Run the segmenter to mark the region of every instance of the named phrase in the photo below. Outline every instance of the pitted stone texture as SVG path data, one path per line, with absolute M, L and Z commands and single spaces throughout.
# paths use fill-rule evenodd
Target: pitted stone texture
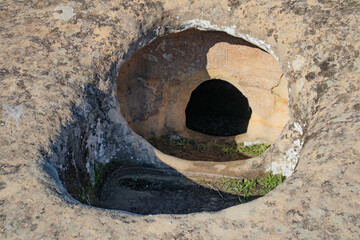
M 169 1 L 81 1 L 72 11 L 76 14 L 66 22 L 53 17 L 54 8 L 66 2 L 52 1 L 4 1 L 0 1 L 0 122 L 0 238 L 7 239 L 256 239 L 358 239 L 360 214 L 359 143 L 360 122 L 359 107 L 360 92 L 359 81 L 359 3 L 355 1 L 220 1 Z M 161 36 L 173 29 L 191 28 L 223 30 L 257 44 L 278 57 L 282 70 L 289 81 L 289 101 L 290 119 L 283 132 L 270 150 L 271 156 L 264 154 L 264 161 L 276 161 L 280 158 L 291 161 L 299 159 L 297 169 L 283 184 L 266 196 L 249 203 L 218 212 L 181 215 L 136 216 L 121 212 L 94 208 L 78 203 L 68 196 L 61 184 L 54 168 L 44 164 L 46 150 L 53 149 L 52 155 L 69 157 L 67 168 L 73 166 L 68 153 L 69 145 L 74 143 L 69 126 L 73 123 L 83 126 L 84 132 L 73 132 L 80 139 L 87 139 L 98 120 L 107 131 L 104 138 L 117 129 L 113 142 L 106 141 L 105 153 L 110 159 L 116 150 L 120 153 L 127 151 L 140 161 L 146 161 L 146 149 L 141 140 L 132 137 L 124 119 L 115 114 L 107 115 L 110 110 L 119 107 L 115 100 L 110 101 L 116 77 L 121 64 L 127 61 L 131 55 L 155 37 Z M 21 109 L 24 116 L 16 120 L 8 115 L 3 103 L 11 109 Z M 93 30 L 110 27 L 112 32 L 101 39 Z M 77 119 L 74 112 L 82 113 L 84 118 Z M 293 144 L 300 143 L 302 147 L 298 148 Z M 286 152 L 296 153 L 289 157 Z
M 274 57 L 253 45 L 249 43 L 220 32 L 213 32 L 192 30 L 170 35 L 156 40 L 137 53 L 121 68 L 117 82 L 118 90 L 117 95 L 120 101 L 121 111 L 134 131 L 147 138 L 156 137 L 166 134 L 176 134 L 186 137 L 208 140 L 208 136 L 198 134 L 186 128 L 185 111 L 191 95 L 192 91 L 205 81 L 213 79 L 219 79 L 229 82 L 239 90 L 248 98 L 253 114 L 249 122 L 247 133 L 236 136 L 237 142 L 256 142 L 273 143 L 280 134 L 288 119 L 288 100 L 286 79 L 282 77 L 281 69 Z M 283 93 L 277 95 L 276 91 Z M 281 78 L 284 83 L 280 84 Z

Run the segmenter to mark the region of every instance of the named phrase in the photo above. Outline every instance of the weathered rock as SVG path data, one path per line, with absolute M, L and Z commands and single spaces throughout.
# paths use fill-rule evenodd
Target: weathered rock
M 137 53 L 122 67 L 117 81 L 118 90 L 117 94 L 121 107 L 121 111 L 134 131 L 147 138 L 172 133 L 192 138 L 205 139 L 210 138 L 194 132 L 186 128 L 185 109 L 188 104 L 192 91 L 205 81 L 213 79 L 220 79 L 231 83 L 247 97 L 253 113 L 246 134 L 241 134 L 236 137 L 238 142 L 258 142 L 273 143 L 279 135 L 288 120 L 288 100 L 286 79 L 280 84 L 282 74 L 279 65 L 271 55 L 249 43 L 220 32 L 203 32 L 191 30 L 182 33 L 172 34 L 156 40 Z M 276 91 L 282 93 L 276 95 Z
M 263 1 L 225 1 L 169 1 L 100 1 L 94 0 L 71 2 L 47 1 L 0 1 L 0 122 L 0 238 L 7 239 L 276 239 L 358 239 L 360 214 L 359 143 L 360 122 L 359 49 L 359 21 L 360 7 L 358 1 Z M 286 181 L 268 195 L 251 202 L 218 212 L 181 215 L 160 215 L 138 216 L 123 212 L 90 207 L 75 200 L 67 193 L 71 186 L 81 194 L 91 181 L 95 181 L 95 165 L 109 161 L 121 164 L 146 164 L 153 167 L 170 168 L 173 159 L 166 165 L 159 160 L 151 146 L 130 130 L 125 119 L 113 110 L 120 111 L 121 106 L 116 99 L 116 80 L 121 66 L 138 50 L 155 38 L 174 32 L 191 28 L 220 31 L 242 38 L 264 49 L 276 58 L 288 82 L 289 96 L 289 120 L 281 134 L 268 151 L 253 164 L 261 164 L 289 176 Z M 169 62 L 176 57 L 167 53 L 162 59 Z M 215 173 L 222 174 L 223 166 L 214 166 Z M 242 164 L 233 163 L 231 169 L 242 169 Z M 182 169 L 188 169 L 195 166 L 182 162 Z M 282 96 L 287 95 L 282 91 L 275 91 Z M 63 188 L 65 179 L 69 188 Z

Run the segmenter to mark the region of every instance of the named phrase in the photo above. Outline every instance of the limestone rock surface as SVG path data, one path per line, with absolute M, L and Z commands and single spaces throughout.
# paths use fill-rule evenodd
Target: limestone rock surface
M 185 110 L 188 104 L 192 92 L 202 83 L 209 80 L 216 79 L 227 81 L 237 88 L 248 100 L 253 113 L 246 134 L 241 134 L 235 138 L 243 142 L 254 142 L 273 143 L 280 134 L 288 119 L 288 104 L 287 81 L 282 75 L 281 69 L 275 58 L 261 49 L 241 39 L 232 37 L 226 33 L 191 30 L 179 33 L 171 34 L 156 40 L 138 52 L 121 68 L 117 81 L 118 85 L 117 95 L 119 99 L 122 113 L 134 131 L 147 138 L 173 133 L 191 138 L 196 137 L 203 140 L 209 138 L 195 133 L 186 128 Z M 273 92 L 277 90 L 284 93 L 280 95 Z M 284 83 L 280 84 L 281 79 Z
M 307 0 L 302 1 L 228 0 L 200 1 L 195 0 L 83 1 L 13 1 L 1 0 L 0 8 L 0 239 L 238 239 L 358 239 L 360 234 L 360 177 L 360 145 L 360 97 L 359 26 L 360 5 L 359 1 Z M 275 172 L 281 172 L 288 176 L 285 182 L 269 194 L 254 201 L 217 212 L 180 215 L 157 215 L 139 216 L 119 211 L 96 208 L 80 203 L 67 193 L 71 186 L 75 193 L 96 180 L 94 173 L 96 164 L 117 161 L 123 164 L 142 163 L 165 168 L 150 145 L 131 130 L 120 112 L 122 107 L 116 96 L 116 79 L 121 67 L 134 53 L 154 39 L 170 33 L 193 28 L 201 30 L 223 31 L 252 43 L 272 54 L 280 64 L 282 72 L 288 81 L 289 103 L 289 119 L 280 136 L 258 163 L 266 163 Z M 150 81 L 148 94 L 164 92 Z M 161 57 L 170 63 L 177 56 L 165 51 Z M 160 61 L 149 54 L 148 61 Z M 283 96 L 285 91 L 275 91 L 278 95 Z M 64 181 L 74 184 L 65 188 Z M 242 168 L 235 164 L 232 168 Z

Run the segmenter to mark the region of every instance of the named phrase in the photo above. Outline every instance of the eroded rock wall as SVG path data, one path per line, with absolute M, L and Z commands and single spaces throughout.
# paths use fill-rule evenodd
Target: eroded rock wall
M 212 79 L 221 79 L 231 83 L 248 98 L 252 113 L 247 133 L 236 137 L 237 142 L 260 142 L 273 143 L 280 133 L 288 120 L 288 106 L 287 83 L 276 60 L 269 54 L 255 46 L 239 38 L 235 38 L 225 33 L 208 31 L 189 30 L 184 32 L 173 34 L 157 39 L 134 55 L 121 69 L 117 81 L 118 88 L 117 93 L 122 113 L 134 131 L 147 138 L 173 133 L 188 137 L 193 137 L 195 133 L 186 128 L 185 110 L 193 90 L 205 81 Z
M 360 213 L 359 144 L 360 120 L 359 101 L 360 97 L 359 74 L 359 27 L 360 4 L 356 1 L 309 0 L 303 1 L 244 1 L 221 0 L 209 1 L 149 1 L 145 0 L 133 1 L 11 1 L 1 0 L 0 5 L 0 104 L 0 238 L 5 239 L 200 239 L 260 239 L 264 238 L 283 239 L 358 239 Z M 54 139 L 61 136 L 74 119 L 73 110 L 82 105 L 87 89 L 82 86 L 91 85 L 109 96 L 121 65 L 134 53 L 153 39 L 174 30 L 182 30 L 190 28 L 224 31 L 260 46 L 277 58 L 288 81 L 290 119 L 283 132 L 262 160 L 269 163 L 273 161 L 272 170 L 291 176 L 273 192 L 255 201 L 218 212 L 181 215 L 134 216 L 127 213 L 90 207 L 65 198 L 66 192 L 61 186 L 54 167 L 52 176 L 45 171 L 46 159 L 40 150 L 52 148 Z M 127 146 L 140 156 L 142 148 L 135 144 Z M 112 120 L 116 112 L 108 110 L 107 114 Z M 131 131 L 124 131 L 118 138 L 123 139 Z M 97 125 L 97 117 L 92 124 Z

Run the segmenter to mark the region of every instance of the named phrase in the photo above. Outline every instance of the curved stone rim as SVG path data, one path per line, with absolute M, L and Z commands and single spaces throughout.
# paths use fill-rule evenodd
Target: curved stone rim
M 58 11 L 55 19 L 52 13 L 59 3 L 38 2 L 34 3 L 20 2 L 14 5 L 2 1 L 3 23 L 0 38 L 7 46 L 0 51 L 1 95 L 3 102 L 1 132 L 7 138 L 1 139 L 1 209 L 0 233 L 7 238 L 71 238 L 78 235 L 85 239 L 105 237 L 122 239 L 221 238 L 235 239 L 240 238 L 260 239 L 269 236 L 276 238 L 290 237 L 302 239 L 337 238 L 355 239 L 360 233 L 355 221 L 359 218 L 359 161 L 359 147 L 353 143 L 359 142 L 359 85 L 358 40 L 358 6 L 356 2 L 340 1 L 305 1 L 297 3 L 290 1 L 253 2 L 215 1 L 204 7 L 199 3 L 164 1 L 140 5 L 132 2 L 121 5 L 110 0 L 105 4 L 95 1 L 85 6 L 81 3 L 61 3 L 61 8 L 66 10 L 63 16 Z M 287 142 L 285 137 L 278 141 L 289 147 L 273 151 L 286 153 L 283 157 L 300 158 L 296 172 L 270 194 L 247 204 L 234 207 L 213 214 L 207 213 L 184 215 L 132 216 L 121 212 L 93 208 L 70 201 L 64 201 L 64 192 L 56 181 L 56 171 L 53 180 L 43 169 L 45 158 L 37 149 L 45 151 L 56 134 L 60 132 L 63 122 L 71 118 L 69 107 L 72 102 L 80 102 L 81 98 L 74 92 L 80 89 L 80 84 L 65 86 L 90 76 L 94 67 L 98 73 L 107 68 L 101 64 L 103 56 L 109 57 L 110 45 L 96 45 L 101 41 L 108 43 L 110 32 L 126 34 L 130 38 L 120 42 L 130 50 L 129 42 L 141 42 L 142 34 L 159 25 L 159 32 L 166 31 L 166 25 L 179 26 L 182 21 L 188 26 L 199 20 L 191 20 L 191 15 L 205 20 L 204 29 L 210 23 L 221 28 L 226 19 L 228 31 L 244 33 L 248 38 L 263 44 L 263 40 L 274 46 L 283 70 L 290 78 L 291 97 L 293 118 L 285 128 L 293 142 Z M 81 55 L 86 50 L 75 44 L 79 41 L 86 45 L 95 47 L 89 53 L 95 60 L 90 64 Z M 65 64 L 71 54 L 82 60 L 79 69 Z M 76 23 L 81 17 L 84 29 L 91 37 L 84 36 L 76 32 Z M 100 89 L 106 89 L 106 76 L 98 76 Z M 110 58 L 115 70 L 123 56 Z M 70 47 L 75 46 L 83 50 L 78 57 Z M 56 49 L 41 34 L 58 44 Z M 48 65 L 55 57 L 59 64 Z M 78 75 L 80 67 L 84 69 L 82 75 Z M 149 11 L 158 14 L 153 18 Z M 78 39 L 72 38 L 74 30 Z M 116 28 L 112 29 L 113 24 L 117 20 Z M 122 24 L 122 18 L 126 19 L 126 24 Z M 104 17 L 105 13 L 114 19 Z M 23 45 L 19 46 L 20 38 Z M 140 21 L 142 29 L 138 28 Z

